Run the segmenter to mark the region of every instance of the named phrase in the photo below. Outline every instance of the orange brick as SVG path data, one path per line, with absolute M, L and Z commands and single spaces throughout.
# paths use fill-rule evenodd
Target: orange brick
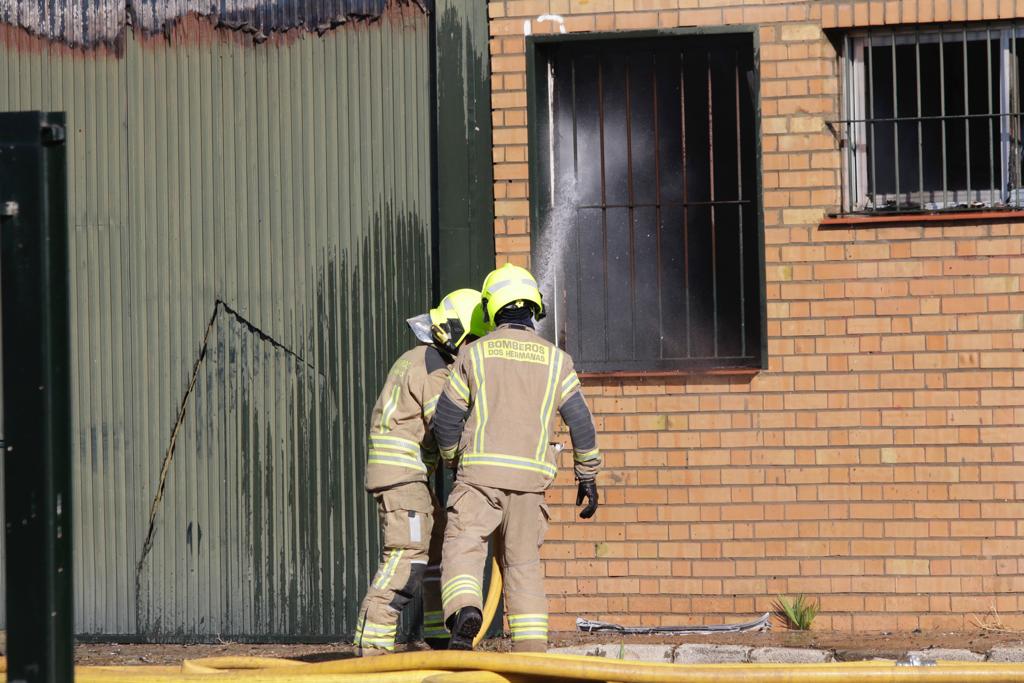
M 831 628 L 965 626 L 969 600 L 951 603 L 950 595 L 1006 594 L 1018 610 L 1020 537 L 1024 529 L 1018 502 L 1024 495 L 1024 429 L 1024 310 L 1022 226 L 969 224 L 820 230 L 820 216 L 838 202 L 839 155 L 821 122 L 836 116 L 838 87 L 831 49 L 821 38 L 821 26 L 948 20 L 943 3 L 746 3 L 734 0 L 601 0 L 490 2 L 496 261 L 530 263 L 527 120 L 522 19 L 547 11 L 565 14 L 570 32 L 742 21 L 760 23 L 768 317 L 769 370 L 736 381 L 706 377 L 588 380 L 586 384 L 608 470 L 602 474 L 606 504 L 597 524 L 576 524 L 570 452 L 562 454 L 560 475 L 548 497 L 554 520 L 544 552 L 552 597 L 552 622 L 573 623 L 556 610 L 608 612 L 619 623 L 701 622 L 763 605 L 767 594 L 799 590 L 829 597 L 819 621 Z M 1008 17 L 982 13 L 977 3 L 954 8 L 965 21 Z

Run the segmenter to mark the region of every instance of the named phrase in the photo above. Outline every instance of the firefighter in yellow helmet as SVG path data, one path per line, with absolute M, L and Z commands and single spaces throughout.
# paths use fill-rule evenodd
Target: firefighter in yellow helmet
M 407 321 L 421 344 L 403 354 L 391 367 L 371 416 L 365 487 L 376 499 L 384 540 L 382 561 L 363 601 L 357 621 L 355 644 L 364 656 L 393 651 L 399 614 L 422 584 L 424 600 L 424 637 L 434 648 L 447 646 L 447 634 L 443 625 L 439 593 L 441 537 L 443 526 L 441 511 L 427 484 L 428 476 L 437 465 L 438 452 L 428 426 L 451 366 L 463 344 L 486 334 L 480 292 L 462 288 L 447 295 L 435 309 Z
M 485 316 L 496 324 L 496 330 L 462 349 L 439 400 L 432 427 L 442 457 L 450 464 L 458 463 L 457 481 L 448 498 L 442 557 L 442 601 L 445 623 L 451 634 L 450 649 L 470 649 L 481 624 L 481 584 L 489 536 L 496 535 L 495 553 L 503 569 L 506 607 L 514 651 L 545 651 L 548 619 L 539 550 L 550 519 L 543 495 L 557 473 L 557 451 L 552 441 L 556 410 L 569 427 L 574 451 L 575 475 L 578 485 L 577 505 L 588 500 L 579 517 L 586 519 L 594 515 L 599 501 L 595 478 L 601 463 L 594 424 L 570 357 L 534 332 L 534 322 L 545 315 L 541 294 L 532 275 L 521 267 L 506 265 L 491 272 L 484 281 L 482 293 Z

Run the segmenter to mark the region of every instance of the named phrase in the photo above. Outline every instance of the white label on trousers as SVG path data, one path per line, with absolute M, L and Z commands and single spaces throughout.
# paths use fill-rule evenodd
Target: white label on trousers
M 417 543 L 421 541 L 421 525 L 420 516 L 415 513 L 410 511 L 408 516 L 410 542 Z

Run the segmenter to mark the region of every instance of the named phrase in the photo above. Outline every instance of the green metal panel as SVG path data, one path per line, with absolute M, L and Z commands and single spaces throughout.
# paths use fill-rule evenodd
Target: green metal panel
M 435 0 L 434 35 L 436 43 L 436 113 L 437 185 L 436 189 L 440 294 L 462 287 L 479 288 L 495 262 L 490 71 L 487 16 L 487 3 L 476 0 Z
M 127 35 L 120 49 L 75 50 L 0 27 L 0 110 L 64 109 L 68 116 L 75 519 L 76 629 L 79 633 L 170 640 L 203 638 L 340 637 L 353 630 L 355 611 L 377 562 L 377 520 L 362 485 L 367 415 L 390 361 L 412 343 L 403 321 L 428 306 L 431 286 L 427 16 L 414 7 L 394 7 L 374 23 L 351 23 L 322 34 L 294 32 L 255 46 L 247 36 L 186 19 L 168 38 Z

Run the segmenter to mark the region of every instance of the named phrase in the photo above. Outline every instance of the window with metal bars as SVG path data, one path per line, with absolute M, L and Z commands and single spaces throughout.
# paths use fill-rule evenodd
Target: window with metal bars
M 761 367 L 765 361 L 763 257 L 760 188 L 756 56 L 753 33 L 723 33 L 596 37 L 536 37 L 527 42 L 530 69 L 531 195 L 534 225 L 533 260 L 549 312 L 542 328 L 546 335 L 571 354 L 581 372 L 638 373 Z
M 844 119 L 839 122 L 843 149 L 843 212 L 850 213 L 958 212 L 976 210 L 1017 210 L 1022 208 L 1020 78 L 1024 56 L 1024 28 L 1014 25 L 967 25 L 932 29 L 858 32 L 845 36 L 842 43 Z

